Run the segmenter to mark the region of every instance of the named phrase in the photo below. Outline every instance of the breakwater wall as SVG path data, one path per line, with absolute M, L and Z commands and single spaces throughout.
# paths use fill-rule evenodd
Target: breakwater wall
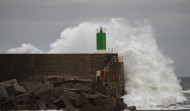
M 105 66 L 114 56 L 118 58 L 118 53 L 112 53 L 110 54 L 0 54 L 0 81 L 8 80 L 11 79 L 15 78 L 18 80 L 22 80 L 27 78 L 30 77 L 30 78 L 40 76 L 57 76 L 72 77 L 76 76 L 82 78 L 95 80 L 96 76 L 96 71 L 98 70 L 102 70 Z M 118 75 L 122 80 L 123 76 L 123 62 L 115 62 L 109 69 L 109 75 Z

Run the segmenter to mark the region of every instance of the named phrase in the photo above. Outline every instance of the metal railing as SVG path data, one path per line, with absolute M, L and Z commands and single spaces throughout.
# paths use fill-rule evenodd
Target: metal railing
M 110 65 L 111 66 L 116 62 L 118 62 L 118 56 L 113 56 L 110 60 L 105 66 L 103 69 L 104 70 L 109 70 Z

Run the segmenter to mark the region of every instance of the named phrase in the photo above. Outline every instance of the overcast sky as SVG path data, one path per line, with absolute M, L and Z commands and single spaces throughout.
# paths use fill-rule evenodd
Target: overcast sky
M 0 0 L 0 53 L 5 53 L 11 48 L 18 47 L 24 43 L 30 43 L 34 45 L 40 49 L 45 51 L 49 50 L 49 44 L 53 42 L 59 38 L 61 33 L 65 28 L 70 27 L 76 26 L 80 23 L 86 21 L 106 21 L 112 18 L 122 17 L 128 20 L 142 20 L 147 19 L 152 25 L 154 29 L 159 48 L 161 49 L 164 54 L 170 57 L 175 61 L 176 73 L 179 76 L 190 76 L 190 21 L 190 0 Z

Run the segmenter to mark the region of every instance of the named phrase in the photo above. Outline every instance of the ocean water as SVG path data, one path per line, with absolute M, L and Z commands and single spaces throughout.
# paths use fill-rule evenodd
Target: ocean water
M 178 77 L 179 81 L 180 79 L 180 84 L 182 87 L 182 93 L 186 99 L 184 102 L 180 102 L 175 104 L 172 104 L 168 106 L 164 107 L 163 106 L 151 107 L 138 108 L 137 107 L 138 111 L 190 111 L 190 77 Z
M 178 78 L 182 81 L 180 83 L 182 87 L 183 92 L 182 90 L 183 95 L 187 98 L 186 102 L 185 100 L 184 103 L 178 103 L 177 106 L 178 104 L 181 108 L 188 109 L 190 110 L 190 77 L 180 77 Z

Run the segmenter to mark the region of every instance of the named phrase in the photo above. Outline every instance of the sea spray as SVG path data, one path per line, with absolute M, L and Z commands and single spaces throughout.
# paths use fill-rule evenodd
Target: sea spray
M 114 52 L 118 52 L 120 56 L 123 56 L 125 61 L 125 81 L 126 79 L 125 88 L 127 94 L 123 97 L 125 102 L 129 105 L 135 105 L 140 108 L 144 107 L 157 106 L 166 106 L 180 102 L 184 101 L 185 99 L 181 92 L 182 90 L 178 80 L 174 72 L 173 60 L 168 57 L 164 56 L 162 52 L 158 48 L 151 24 L 146 21 L 137 21 L 129 22 L 122 18 L 112 19 L 108 22 L 100 23 L 86 22 L 82 23 L 75 27 L 66 28 L 61 34 L 60 38 L 50 45 L 50 49 L 47 53 L 92 53 L 96 52 L 96 35 L 95 29 L 102 26 L 107 28 L 107 48 L 114 48 Z
M 140 21 L 128 22 L 121 18 L 116 19 L 112 19 L 107 23 L 94 23 L 88 22 L 82 23 L 77 27 L 64 30 L 61 34 L 61 38 L 57 41 L 51 44 L 51 48 L 50 52 L 95 52 L 95 31 L 91 29 L 99 28 L 101 26 L 108 28 L 107 33 L 107 48 L 114 48 L 115 52 L 118 52 L 120 56 L 124 56 L 125 62 L 125 76 L 126 80 L 125 89 L 127 93 L 123 98 L 125 102 L 129 105 L 136 105 L 137 107 L 162 106 L 167 106 L 171 104 L 175 104 L 175 103 L 184 101 L 185 99 L 181 92 L 182 90 L 176 75 L 174 74 L 173 60 L 168 57 L 164 56 L 162 52 L 158 48 L 154 34 L 151 25 L 145 21 Z
M 7 51 L 7 53 L 39 53 L 40 54 L 44 52 L 42 51 L 36 47 L 29 43 L 25 43 L 21 45 L 21 47 L 16 48 L 12 48 Z

